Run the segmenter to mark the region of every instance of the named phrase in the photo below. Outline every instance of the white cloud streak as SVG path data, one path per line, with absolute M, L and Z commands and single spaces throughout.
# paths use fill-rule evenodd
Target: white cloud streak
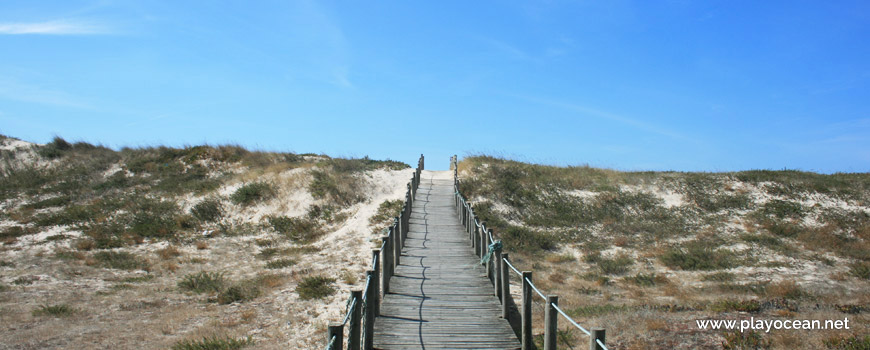
M 511 96 L 539 104 L 566 109 L 584 115 L 612 121 L 643 131 L 674 139 L 698 143 L 698 140 L 692 138 L 675 131 L 632 118 L 621 115 L 603 111 L 585 106 L 534 97 L 513 95 Z
M 34 22 L 26 23 L 0 23 L 0 35 L 84 35 L 109 34 L 108 28 L 94 23 L 76 21 L 60 20 L 55 21 Z

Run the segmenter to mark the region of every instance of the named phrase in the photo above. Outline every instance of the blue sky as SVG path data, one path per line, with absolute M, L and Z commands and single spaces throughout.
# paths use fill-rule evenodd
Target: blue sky
M 545 164 L 601 166 L 625 170 L 688 170 L 797 169 L 824 172 L 866 172 L 870 170 L 870 7 L 867 1 L 416 1 L 63 1 L 0 1 L 0 133 L 36 142 L 47 142 L 55 135 L 114 147 L 238 143 L 250 148 L 396 159 L 412 164 L 424 152 L 430 169 L 446 168 L 448 156 L 482 152 Z

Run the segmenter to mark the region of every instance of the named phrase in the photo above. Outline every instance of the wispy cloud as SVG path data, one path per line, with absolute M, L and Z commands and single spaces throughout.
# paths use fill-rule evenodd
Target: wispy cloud
M 61 20 L 54 20 L 56 21 L 5 23 L 0 23 L 0 34 L 5 35 L 24 35 L 28 34 L 35 35 L 84 35 L 107 34 L 110 32 L 108 27 L 95 23 L 79 21 Z
M 65 92 L 49 88 L 28 84 L 6 79 L 0 79 L 0 98 L 4 98 L 13 100 L 57 106 L 79 108 L 92 108 L 92 106 L 81 98 Z
M 531 96 L 511 95 L 513 97 L 540 104 L 564 109 L 576 112 L 583 115 L 589 116 L 612 121 L 643 131 L 675 139 L 697 143 L 698 140 L 682 134 L 673 130 L 633 118 L 617 114 L 604 111 L 598 109 L 580 105 Z

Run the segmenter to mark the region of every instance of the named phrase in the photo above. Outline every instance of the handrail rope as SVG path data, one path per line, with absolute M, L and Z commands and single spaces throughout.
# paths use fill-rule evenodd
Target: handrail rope
M 530 286 L 540 297 L 546 301 L 547 299 L 545 295 L 534 285 L 530 279 L 526 278 L 526 282 L 527 280 Z
M 363 294 L 362 299 L 364 301 L 367 299 L 368 291 L 370 287 L 371 277 L 371 275 L 368 275 L 366 279 L 366 283 L 365 286 L 363 290 Z
M 508 261 L 510 260 L 506 258 L 503 258 L 504 262 L 515 272 L 519 275 L 522 276 L 522 273 Z
M 326 347 L 326 350 L 330 350 L 334 349 L 334 343 L 338 336 L 334 335 L 330 338 L 330 340 Z
M 371 266 L 373 270 L 374 270 L 377 264 L 378 258 L 377 254 L 376 256 L 375 254 L 373 257 Z
M 347 323 L 350 318 L 353 309 L 356 303 L 356 299 L 355 297 L 351 299 L 350 299 L 347 306 L 346 311 L 347 312 L 342 324 L 343 325 L 347 324 Z
M 596 339 L 595 342 L 605 350 L 609 350 L 609 349 L 600 339 Z
M 577 323 L 569 316 L 555 304 L 553 304 L 553 307 L 563 316 L 576 327 L 578 328 L 586 334 L 591 336 L 591 332 L 588 331 L 588 330 L 581 326 Z

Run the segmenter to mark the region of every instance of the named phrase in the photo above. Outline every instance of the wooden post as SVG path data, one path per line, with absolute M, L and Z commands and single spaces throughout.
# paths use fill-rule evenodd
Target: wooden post
M 483 243 L 481 240 L 481 231 L 483 227 L 486 227 L 483 225 L 479 225 L 481 226 L 476 226 L 474 231 L 472 233 L 474 237 L 473 238 L 475 241 L 475 253 L 478 257 L 482 258 L 482 254 L 480 256 L 481 246 Z
M 393 265 L 392 268 L 391 275 L 393 275 L 398 267 L 400 263 L 401 249 L 401 244 L 398 233 L 399 229 L 398 218 L 396 218 L 392 227 L 391 228 L 391 244 L 393 249 L 392 258 Z
M 334 336 L 335 338 L 332 349 L 335 350 L 343 350 L 343 324 L 336 323 L 332 323 L 328 325 L 327 340 L 327 345 Z
M 381 238 L 384 243 L 382 252 L 382 263 L 380 267 L 382 272 L 382 282 L 383 287 L 382 289 L 384 297 L 390 292 L 389 283 L 391 275 L 392 261 L 390 255 L 392 255 L 392 247 L 390 246 L 390 242 L 389 236 L 385 236 Z
M 379 259 L 380 255 L 380 249 L 373 249 L 372 251 L 374 263 L 372 269 L 373 272 L 372 277 L 371 284 L 373 291 L 373 298 L 368 299 L 370 304 L 374 305 L 373 310 L 373 315 L 376 316 L 380 315 L 380 267 L 381 259 Z
M 492 262 L 492 269 L 494 292 L 495 296 L 500 300 L 502 300 L 502 294 L 501 289 L 502 285 L 500 280 L 501 278 L 501 264 L 502 254 L 500 250 L 498 250 L 493 253 L 494 257 L 490 259 Z
M 362 292 L 361 290 L 351 290 L 351 300 L 354 300 L 352 309 L 350 311 L 351 315 L 350 320 L 350 324 L 348 344 L 348 350 L 360 350 L 361 340 L 361 326 Z
M 366 275 L 370 280 L 369 288 L 366 291 L 366 304 L 364 326 L 364 339 L 363 350 L 373 350 L 373 345 L 374 323 L 377 312 L 378 304 L 379 304 L 378 297 L 377 278 L 374 270 L 367 270 Z
M 600 340 L 602 344 L 606 344 L 605 339 L 605 329 L 601 328 L 592 328 L 590 336 L 590 345 L 589 350 L 603 350 L 603 348 L 597 344 L 596 339 Z
M 532 279 L 532 271 L 522 271 L 522 330 L 522 334 L 521 338 L 523 350 L 533 350 L 532 331 L 532 309 L 531 304 L 533 296 L 533 292 L 530 283 Z
M 511 299 L 509 279 L 510 281 L 510 271 L 507 262 L 510 254 L 506 253 L 502 253 L 501 266 L 501 279 L 500 279 L 502 287 L 501 286 L 502 302 L 502 317 L 508 320 L 509 314 L 509 302 Z
M 480 242 L 479 247 L 480 251 L 479 255 L 482 259 L 485 255 L 488 247 L 488 240 L 485 226 L 481 225 L 480 234 L 479 233 L 480 238 Z M 487 276 L 489 276 L 488 272 L 487 271 Z
M 545 327 L 544 350 L 556 350 L 557 332 L 557 327 L 558 315 L 554 305 L 558 305 L 558 296 L 552 295 L 547 296 L 547 303 L 545 317 Z

